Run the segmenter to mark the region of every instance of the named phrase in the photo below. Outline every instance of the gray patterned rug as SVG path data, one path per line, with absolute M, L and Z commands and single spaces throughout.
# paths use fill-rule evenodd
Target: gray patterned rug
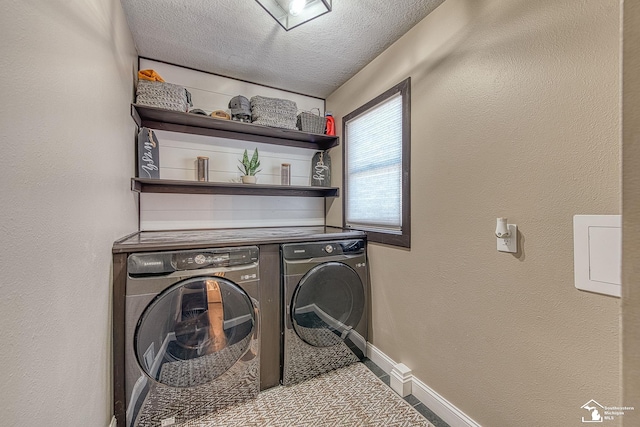
M 259 359 L 257 355 L 258 342 L 254 341 L 250 343 L 251 349 L 245 355 L 241 363 L 237 363 L 213 382 L 193 388 L 171 387 L 161 384 L 153 383 L 138 415 L 136 427 L 157 427 L 163 425 L 163 420 L 173 417 L 175 421 L 174 426 L 179 425 L 187 420 L 193 420 L 238 402 L 243 402 L 254 399 L 259 394 Z
M 319 343 L 321 347 L 313 347 L 301 340 L 292 329 L 285 329 L 286 342 L 285 349 L 285 360 L 283 374 L 283 384 L 289 386 L 330 371 L 360 361 L 341 339 L 331 332 L 325 329 L 315 329 L 299 328 L 308 335 L 314 334 L 314 341 Z
M 338 426 L 351 427 L 434 427 L 427 420 L 381 381 L 363 363 L 356 363 L 288 387 L 277 387 L 261 392 L 257 398 L 184 423 L 181 427 L 334 427 Z

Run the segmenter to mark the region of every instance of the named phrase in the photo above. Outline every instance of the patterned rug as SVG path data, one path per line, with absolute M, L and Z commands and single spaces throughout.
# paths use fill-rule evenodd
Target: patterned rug
M 308 335 L 314 334 L 314 341 L 322 347 L 314 347 L 302 341 L 292 329 L 285 329 L 285 357 L 283 375 L 283 385 L 290 386 L 329 371 L 343 367 L 359 361 L 359 360 L 341 339 L 331 332 L 325 329 L 313 329 L 299 328 Z
M 379 379 L 363 364 L 358 362 L 289 387 L 280 386 L 261 392 L 257 398 L 184 423 L 181 427 L 333 427 L 340 426 L 351 427 L 434 427 L 427 420 Z
M 137 427 L 157 427 L 162 425 L 163 420 L 173 417 L 176 425 L 213 413 L 221 408 L 231 405 L 252 400 L 258 395 L 260 382 L 259 373 L 259 359 L 257 353 L 258 344 L 257 340 L 253 340 L 250 345 L 250 350 L 243 357 L 241 363 L 237 363 L 213 382 L 193 388 L 171 387 L 156 383 L 151 385 L 149 392 L 137 416 Z
M 159 381 L 163 384 L 175 387 L 194 387 L 209 383 L 229 370 L 244 354 L 251 343 L 252 335 L 248 334 L 245 338 L 234 344 L 228 345 L 222 349 L 214 353 L 192 359 L 173 362 L 164 363 L 161 368 L 159 375 Z

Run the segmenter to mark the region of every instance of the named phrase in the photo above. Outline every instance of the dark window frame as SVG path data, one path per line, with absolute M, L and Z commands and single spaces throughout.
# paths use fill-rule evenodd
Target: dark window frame
M 410 185 L 411 133 L 411 77 L 404 80 L 342 118 L 342 168 L 343 172 L 342 183 L 343 194 L 342 198 L 343 228 L 360 229 L 346 225 L 346 203 L 348 191 L 346 150 L 348 149 L 348 141 L 346 135 L 346 125 L 348 121 L 358 116 L 399 93 L 402 97 L 402 185 L 401 189 L 402 205 L 402 234 L 380 231 L 373 231 L 369 229 L 361 229 L 367 233 L 368 241 L 407 248 L 411 248 L 411 196 Z

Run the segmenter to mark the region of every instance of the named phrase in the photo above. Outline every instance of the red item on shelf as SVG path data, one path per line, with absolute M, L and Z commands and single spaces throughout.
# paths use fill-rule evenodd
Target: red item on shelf
M 326 117 L 326 134 L 331 136 L 335 136 L 336 135 L 335 130 L 335 121 L 333 117 L 334 116 L 328 115 Z

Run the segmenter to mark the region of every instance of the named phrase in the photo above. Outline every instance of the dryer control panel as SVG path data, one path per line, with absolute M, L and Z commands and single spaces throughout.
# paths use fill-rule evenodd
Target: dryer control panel
M 287 260 L 305 259 L 341 255 L 356 255 L 364 253 L 365 249 L 365 242 L 360 238 L 355 240 L 338 241 L 316 242 L 297 244 L 287 244 L 282 246 L 283 258 Z

